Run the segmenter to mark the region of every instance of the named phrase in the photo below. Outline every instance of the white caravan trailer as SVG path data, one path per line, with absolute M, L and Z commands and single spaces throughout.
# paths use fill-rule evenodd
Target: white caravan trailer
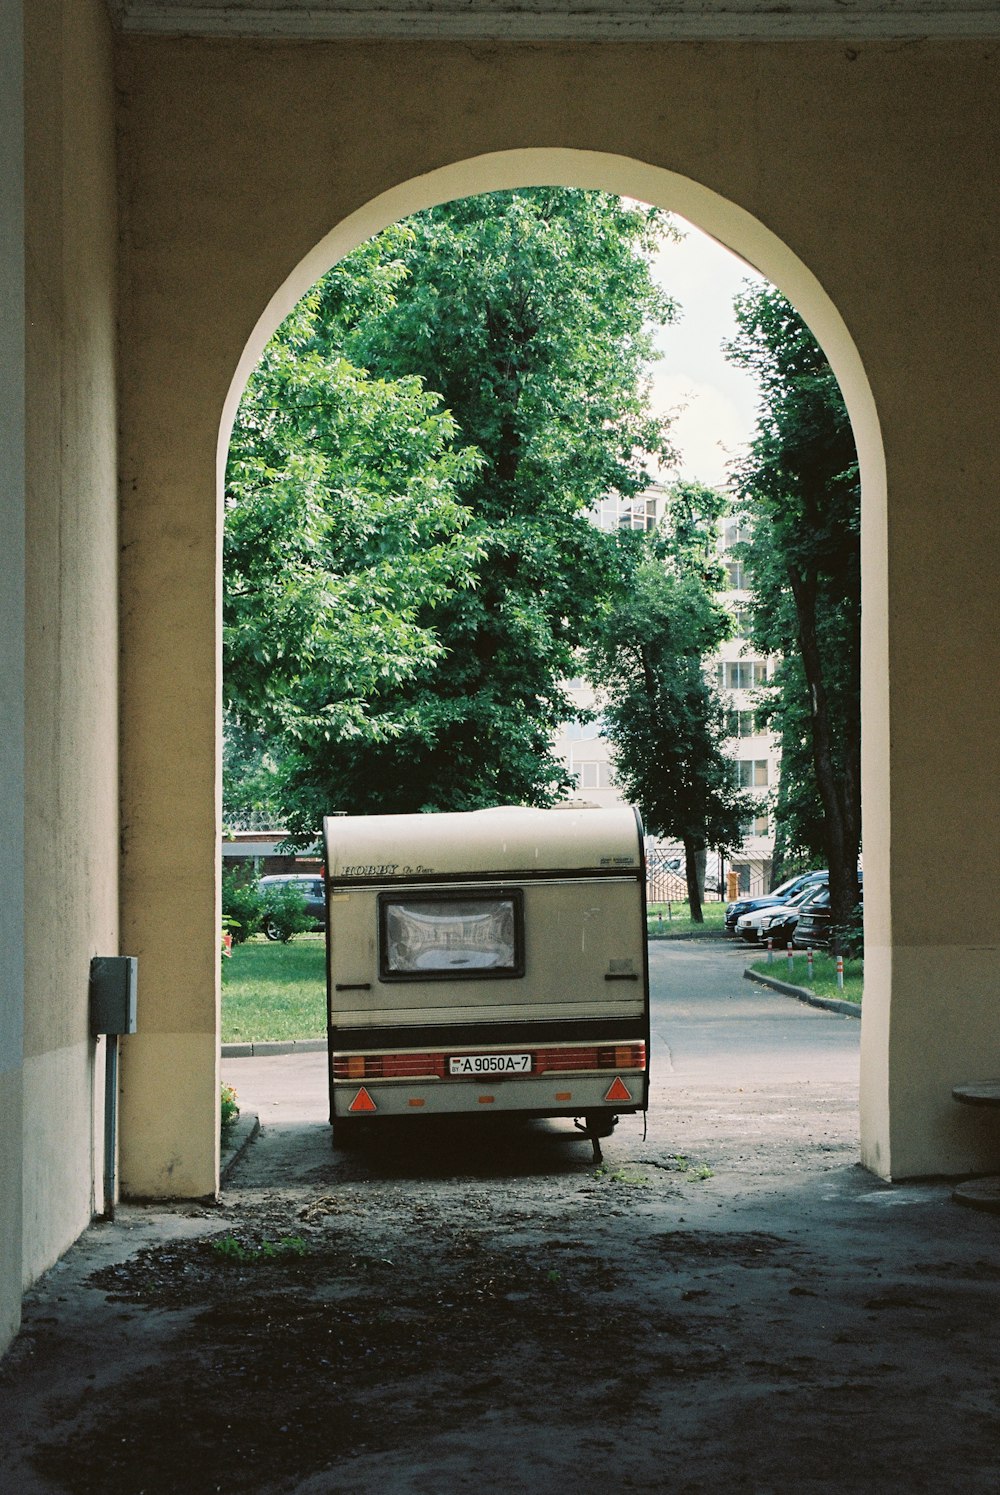
M 337 1131 L 363 1118 L 511 1112 L 577 1118 L 599 1157 L 598 1137 L 609 1135 L 619 1114 L 646 1110 L 648 1095 L 649 1010 L 642 822 L 632 808 L 570 807 L 546 810 L 506 807 L 472 812 L 327 818 L 324 823 L 328 888 L 328 1018 L 331 1121 Z

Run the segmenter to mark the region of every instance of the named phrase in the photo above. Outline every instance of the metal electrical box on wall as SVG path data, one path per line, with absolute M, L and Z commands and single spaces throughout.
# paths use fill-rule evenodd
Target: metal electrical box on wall
M 93 957 L 91 961 L 89 989 L 91 1030 L 93 1034 L 122 1035 L 136 1033 L 137 957 L 121 956 Z

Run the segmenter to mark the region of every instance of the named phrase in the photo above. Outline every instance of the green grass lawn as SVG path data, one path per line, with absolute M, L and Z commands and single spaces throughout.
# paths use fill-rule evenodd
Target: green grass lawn
M 814 971 L 812 979 L 809 978 L 807 955 L 803 952 L 796 952 L 791 963 L 791 973 L 786 955 L 775 952 L 773 961 L 769 966 L 766 959 L 754 961 L 751 966 L 753 970 L 810 990 L 819 996 L 844 1000 L 861 1004 L 863 988 L 863 960 L 844 960 L 844 986 L 842 990 L 837 987 L 835 957 L 817 950 L 814 954 Z
M 650 934 L 679 934 L 711 931 L 722 935 L 725 915 L 725 904 L 721 902 L 703 903 L 704 924 L 695 924 L 690 918 L 687 900 L 681 902 L 649 904 L 647 911 L 647 929 Z
M 267 941 L 262 935 L 234 947 L 232 958 L 223 961 L 221 1029 L 223 1042 L 274 1041 L 324 1037 L 326 1032 L 325 941 L 322 934 L 299 934 L 288 944 Z
M 260 936 L 234 948 L 232 959 L 224 961 L 222 995 L 222 1042 L 277 1041 L 324 1037 L 326 1032 L 325 981 L 325 942 L 322 935 L 298 935 L 289 944 L 272 943 Z M 815 952 L 814 979 L 809 983 L 806 954 L 795 955 L 790 976 L 786 957 L 777 953 L 771 966 L 763 959 L 753 962 L 754 969 L 814 990 L 816 994 L 861 1003 L 863 981 L 863 961 L 846 961 L 844 990 L 837 990 L 834 959 L 822 952 Z M 666 905 L 654 905 L 650 911 L 649 932 L 680 933 L 699 929 L 689 921 L 686 904 L 674 904 L 668 919 Z M 724 904 L 706 904 L 704 929 L 722 931 Z M 662 909 L 662 921 L 656 917 Z

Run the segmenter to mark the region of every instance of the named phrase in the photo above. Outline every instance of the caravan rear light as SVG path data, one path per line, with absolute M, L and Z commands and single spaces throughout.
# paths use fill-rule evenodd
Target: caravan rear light
M 604 1068 L 615 1069 L 645 1069 L 646 1050 L 644 1042 L 631 1045 L 547 1048 L 536 1050 L 534 1056 L 534 1073 L 582 1071 Z
M 552 1073 L 600 1070 L 646 1070 L 646 1045 L 639 1043 L 620 1045 L 546 1047 L 531 1051 L 531 1068 L 522 1072 L 525 1076 Z M 385 1053 L 373 1055 L 334 1055 L 333 1074 L 335 1080 L 363 1080 L 432 1078 L 445 1079 L 448 1074 L 448 1056 L 442 1053 Z
M 443 1078 L 445 1071 L 445 1060 L 442 1054 L 386 1054 L 374 1055 L 336 1055 L 333 1062 L 333 1075 L 335 1080 L 348 1079 L 391 1079 L 432 1077 Z
M 645 1069 L 645 1044 L 627 1045 L 602 1047 L 598 1049 L 598 1067 L 618 1069 Z
M 572 1047 L 548 1048 L 536 1050 L 534 1056 L 534 1074 L 540 1074 L 551 1072 L 594 1070 L 598 1067 L 598 1048 L 594 1047 Z

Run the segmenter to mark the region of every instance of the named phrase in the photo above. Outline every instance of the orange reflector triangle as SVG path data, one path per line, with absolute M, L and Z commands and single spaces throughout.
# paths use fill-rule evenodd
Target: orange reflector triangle
M 620 1077 L 617 1077 L 604 1097 L 605 1101 L 631 1101 L 632 1097 Z
M 369 1093 L 365 1087 L 361 1087 L 355 1097 L 348 1109 L 351 1113 L 358 1112 L 375 1112 L 377 1108 Z

